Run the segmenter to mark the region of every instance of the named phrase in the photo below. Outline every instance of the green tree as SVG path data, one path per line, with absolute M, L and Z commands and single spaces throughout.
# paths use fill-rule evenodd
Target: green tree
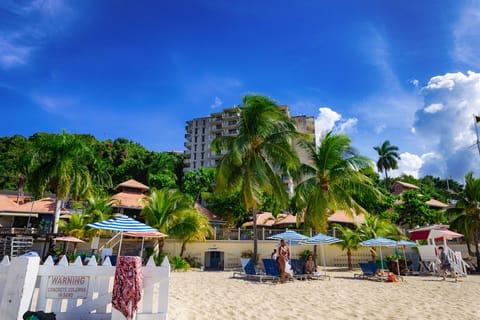
M 454 208 L 449 209 L 449 211 L 455 213 L 456 215 L 451 225 L 464 234 L 465 240 L 466 240 L 469 252 L 471 252 L 470 245 L 473 242 L 475 249 L 475 255 L 477 259 L 477 271 L 480 271 L 480 255 L 478 247 L 480 226 L 480 178 L 474 178 L 472 172 L 468 172 L 465 177 L 465 187 L 459 199 L 456 203 Z
M 62 201 L 71 195 L 71 191 L 74 192 L 73 196 L 88 196 L 90 190 L 92 185 L 88 164 L 93 161 L 94 157 L 90 149 L 76 136 L 63 131 L 61 134 L 42 134 L 37 136 L 34 141 L 34 145 L 33 168 L 30 174 L 29 185 L 36 194 L 42 194 L 46 191 L 53 191 L 57 198 L 55 210 L 53 232 L 57 234 L 58 228 L 58 224 Z
M 374 148 L 377 152 L 379 156 L 377 163 L 377 167 L 380 172 L 384 172 L 385 176 L 385 186 L 387 189 L 389 188 L 388 183 L 388 171 L 394 169 L 398 169 L 398 160 L 400 160 L 400 157 L 397 151 L 399 150 L 397 146 L 391 145 L 389 140 L 385 140 L 381 146 L 375 146 Z
M 417 190 L 408 190 L 401 193 L 401 201 L 395 205 L 395 211 L 398 212 L 398 219 L 396 223 L 412 228 L 416 226 L 419 226 L 437 223 L 444 223 L 448 222 L 446 216 L 443 211 L 430 209 L 430 208 L 427 202 L 432 197 L 421 193 Z
M 180 257 L 184 257 L 183 256 L 187 243 L 193 240 L 205 241 L 207 236 L 213 235 L 213 231 L 209 223 L 208 218 L 197 210 L 194 210 L 188 210 L 179 215 L 176 215 L 174 220 L 172 224 L 168 229 L 170 234 L 177 238 L 181 240 L 182 244 L 180 253 Z
M 170 190 L 166 189 L 156 190 L 154 189 L 146 199 L 142 200 L 145 206 L 141 213 L 145 218 L 146 223 L 171 237 L 178 237 L 184 242 L 182 254 L 185 244 L 195 238 L 202 238 L 198 237 L 205 231 L 203 220 L 198 216 L 200 214 L 194 206 L 194 202 L 191 198 L 186 196 L 179 190 Z
M 238 192 L 232 193 L 220 192 L 210 193 L 205 193 L 203 196 L 207 204 L 207 208 L 211 211 L 220 216 L 227 221 L 232 225 L 238 226 L 252 218 L 241 204 L 240 193 Z
M 183 180 L 182 187 L 182 191 L 186 194 L 190 195 L 194 199 L 198 201 L 202 197 L 202 193 L 207 192 L 214 192 L 216 169 L 214 168 L 209 168 L 201 167 L 194 171 L 190 171 L 185 173 Z
M 348 227 L 337 224 L 333 224 L 332 227 L 340 232 L 340 235 L 342 250 L 347 250 L 347 256 L 348 270 L 353 270 L 352 259 L 352 250 L 356 250 L 358 248 L 360 241 L 360 234 L 356 230 L 348 228 Z
M 296 138 L 300 139 L 301 135 L 297 132 L 294 122 L 289 116 L 282 112 L 274 102 L 265 97 L 257 95 L 248 95 L 243 98 L 243 105 L 240 109 L 240 115 L 239 132 L 237 136 L 225 136 L 217 137 L 212 143 L 212 150 L 218 154 L 226 151 L 217 168 L 216 188 L 220 191 L 234 192 L 239 191 L 242 204 L 247 212 L 251 212 L 253 217 L 254 241 L 254 252 L 253 259 L 256 260 L 257 254 L 257 234 L 256 215 L 261 201 L 260 194 L 268 195 L 282 207 L 287 207 L 288 201 L 288 194 L 279 174 L 289 174 L 298 169 L 299 165 L 298 155 L 292 145 L 292 140 Z
M 76 237 L 81 239 L 86 236 L 86 231 L 85 227 L 88 222 L 88 218 L 85 214 L 79 213 L 74 213 L 70 215 L 69 220 L 60 220 L 58 223 L 60 231 L 68 235 Z
M 373 164 L 368 158 L 358 155 L 350 145 L 350 138 L 344 134 L 333 135 L 330 131 L 322 140 L 320 145 L 317 149 L 312 145 L 306 145 L 310 160 L 310 164 L 304 164 L 302 168 L 303 180 L 297 185 L 293 203 L 294 212 L 305 212 L 305 228 L 312 227 L 320 232 L 326 232 L 328 217 L 337 210 L 343 210 L 353 216 L 354 213 L 366 213 L 365 209 L 354 199 L 353 194 L 359 195 L 368 193 L 378 198 L 382 195 L 375 187 L 370 179 L 358 170 Z
M 374 215 L 369 215 L 365 217 L 365 223 L 358 227 L 358 232 L 361 241 L 363 241 L 379 237 L 383 237 L 392 239 L 399 240 L 403 237 L 402 231 L 394 224 L 387 220 L 383 219 L 378 216 Z M 371 248 L 372 261 L 376 261 L 376 248 Z

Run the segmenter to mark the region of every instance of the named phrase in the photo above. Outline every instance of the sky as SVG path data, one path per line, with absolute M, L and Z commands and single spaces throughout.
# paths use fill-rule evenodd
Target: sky
M 71 0 L 0 0 L 0 110 L 2 117 L 0 136 L 23 135 L 27 137 L 37 132 L 93 133 L 100 140 L 124 137 L 155 151 L 184 150 L 185 121 L 240 104 L 244 94 L 262 94 L 291 109 L 292 114 L 315 116 L 318 137 L 331 130 L 348 134 L 359 153 L 376 161 L 379 157 L 373 148 L 388 140 L 400 149 L 399 169 L 391 173 L 394 177 L 403 173 L 419 177 L 430 175 L 462 181 L 468 170 L 480 175 L 480 159 L 473 116 L 480 113 L 480 1 L 406 1 L 402 0 L 274 1 L 181 0 L 173 1 L 136 0 Z

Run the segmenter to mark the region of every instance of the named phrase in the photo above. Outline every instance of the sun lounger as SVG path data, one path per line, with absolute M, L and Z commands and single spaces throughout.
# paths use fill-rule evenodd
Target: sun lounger
M 362 274 L 354 274 L 354 278 L 360 279 L 364 279 L 382 281 L 387 281 L 388 279 L 389 278 L 378 274 L 378 269 L 379 271 L 378 265 L 374 262 L 368 262 L 366 263 L 359 263 L 359 265 L 362 271 Z
M 274 277 L 270 275 L 261 273 L 258 273 L 255 269 L 253 262 L 253 260 L 249 259 L 242 259 L 242 272 L 234 272 L 233 274 L 233 278 L 239 277 L 250 280 L 257 280 L 261 281 L 276 280 L 278 279 L 278 277 Z

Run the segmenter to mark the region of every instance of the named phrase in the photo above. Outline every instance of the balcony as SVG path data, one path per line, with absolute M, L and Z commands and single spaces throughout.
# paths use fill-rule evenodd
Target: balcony
M 188 141 L 184 143 L 184 146 L 188 149 L 190 150 L 192 145 L 193 144 L 189 141 Z
M 224 131 L 224 136 L 235 136 L 239 134 L 239 130 L 237 129 L 229 129 L 228 131 Z
M 224 129 L 223 128 L 221 124 L 219 125 L 214 126 L 211 128 L 211 132 L 213 133 L 220 132 Z

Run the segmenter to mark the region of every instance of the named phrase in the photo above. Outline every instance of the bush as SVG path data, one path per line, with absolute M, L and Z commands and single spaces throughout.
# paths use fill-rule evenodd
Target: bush
M 307 249 L 300 253 L 299 258 L 300 256 L 300 260 L 304 260 L 306 261 L 309 255 L 312 255 L 313 257 L 313 253 L 312 251 Z
M 182 258 L 177 256 L 173 256 L 168 258 L 171 265 L 173 271 L 180 270 L 185 271 L 189 270 L 190 266 L 188 262 Z
M 201 264 L 197 257 L 194 257 L 189 255 L 183 259 L 186 260 L 190 266 L 190 267 L 195 268 L 201 268 Z

